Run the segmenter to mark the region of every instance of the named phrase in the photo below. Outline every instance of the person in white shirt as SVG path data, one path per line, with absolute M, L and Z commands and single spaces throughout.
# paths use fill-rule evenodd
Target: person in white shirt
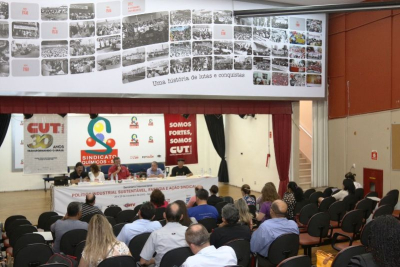
M 201 267 L 205 266 L 210 267 L 223 267 L 229 265 L 237 265 L 237 259 L 235 251 L 231 247 L 227 246 L 222 246 L 217 249 L 213 246 L 210 245 L 209 236 L 210 236 L 208 232 L 204 226 L 200 224 L 193 224 L 186 229 L 185 238 L 191 250 L 195 255 L 188 257 L 181 267 Z
M 100 170 L 99 166 L 95 163 L 94 163 L 90 165 L 91 172 L 89 172 L 89 175 L 88 175 L 91 182 L 101 182 L 105 180 L 104 173 L 100 171 Z
M 336 193 L 332 195 L 336 200 L 337 201 L 342 201 L 346 196 L 355 194 L 355 187 L 353 181 L 350 179 L 345 178 L 343 181 L 343 189 Z M 325 198 L 321 197 L 318 199 L 319 203 Z
M 355 188 L 355 189 L 362 188 L 363 188 L 361 184 L 355 181 L 355 176 L 357 175 L 350 172 L 348 172 L 347 174 L 346 172 L 345 178 L 352 180 L 354 184 Z
M 141 207 L 138 213 L 139 219 L 134 221 L 133 223 L 126 224 L 122 229 L 117 238 L 118 240 L 123 242 L 128 245 L 133 238 L 138 235 L 144 233 L 150 233 L 163 227 L 162 226 L 159 221 L 151 221 L 155 215 L 155 209 L 154 205 L 150 202 L 145 202 Z
M 140 264 L 145 266 L 155 264 L 155 267 L 159 267 L 162 257 L 169 251 L 175 248 L 186 247 L 188 246 L 185 239 L 185 232 L 187 228 L 186 226 L 182 226 L 179 222 L 183 219 L 183 215 L 182 211 L 177 203 L 172 203 L 167 206 L 164 216 L 167 222 L 165 226 L 158 230 L 152 232 L 145 244 L 140 254 Z M 152 257 L 156 251 L 156 255 L 154 258 Z

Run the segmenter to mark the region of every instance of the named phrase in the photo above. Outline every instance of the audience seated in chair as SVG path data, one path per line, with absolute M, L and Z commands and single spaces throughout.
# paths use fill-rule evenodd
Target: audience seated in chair
M 165 218 L 167 222 L 165 226 L 158 230 L 152 232 L 140 254 L 141 259 L 140 260 L 140 265 L 148 265 L 155 264 L 155 267 L 159 267 L 161 260 L 165 253 L 172 249 L 180 247 L 186 247 L 188 246 L 185 240 L 185 232 L 187 228 L 186 226 L 182 226 L 179 222 L 181 221 L 183 217 L 182 212 L 178 204 L 174 203 L 168 205 L 165 214 Z M 153 258 L 154 253 L 157 253 L 155 257 Z
M 210 237 L 210 241 L 211 245 L 213 245 L 217 248 L 221 247 L 228 242 L 232 240 L 239 239 L 250 241 L 251 236 L 251 232 L 249 227 L 245 225 L 238 223 L 239 219 L 239 212 L 237 208 L 232 204 L 226 204 L 222 210 L 222 222 L 219 227 L 214 230 Z
M 193 207 L 193 206 L 196 202 L 196 194 L 198 190 L 203 189 L 203 186 L 201 185 L 197 185 L 195 188 L 195 195 L 190 198 L 188 203 L 187 204 L 187 208 L 189 208 Z
M 143 233 L 150 233 L 161 228 L 162 227 L 159 221 L 151 221 L 155 215 L 155 209 L 153 204 L 149 202 L 145 202 L 141 207 L 138 213 L 139 219 L 131 223 L 126 224 L 122 229 L 117 238 L 119 241 L 123 242 L 128 245 L 131 240 L 136 236 Z
M 400 224 L 398 220 L 391 215 L 385 215 L 374 219 L 371 223 L 370 235 L 367 250 L 371 252 L 353 257 L 349 265 L 351 267 L 396 267 L 400 266 Z
M 192 224 L 192 222 L 188 214 L 188 210 L 186 206 L 186 203 L 182 200 L 178 200 L 173 203 L 175 203 L 179 205 L 181 211 L 183 216 L 181 220 L 180 219 L 180 224 L 187 227 Z
M 57 221 L 50 226 L 51 232 L 55 233 L 55 238 L 53 248 L 54 253 L 60 253 L 60 242 L 63 235 L 67 232 L 71 230 L 77 229 L 81 229 L 88 230 L 88 224 L 79 220 L 82 214 L 82 204 L 78 202 L 71 202 L 67 208 L 67 213 L 62 219 Z
M 260 209 L 256 219 L 257 219 L 257 221 L 263 222 L 271 218 L 270 213 L 270 209 L 272 202 L 280 198 L 276 190 L 276 189 L 275 185 L 271 182 L 267 182 L 269 183 L 266 183 L 261 192 L 261 197 L 262 203 L 260 203 Z
M 213 184 L 209 190 L 210 191 L 210 195 L 207 201 L 207 204 L 210 205 L 214 206 L 218 203 L 223 201 L 223 199 L 222 198 L 217 196 L 219 190 L 218 186 L 214 185 Z
M 363 188 L 361 184 L 357 182 L 356 182 L 355 178 L 356 174 L 349 172 L 345 174 L 345 178 L 347 179 L 351 179 L 349 180 L 353 181 L 355 188 L 355 189 L 362 188 Z
M 332 197 L 333 197 L 337 200 L 335 201 L 343 201 L 346 196 L 355 194 L 355 188 L 354 184 L 352 180 L 347 178 L 343 180 L 343 190 L 341 190 L 338 192 L 333 194 Z M 323 197 L 320 197 L 318 200 L 319 204 L 323 199 Z
M 188 209 L 188 213 L 190 218 L 194 218 L 198 221 L 208 218 L 214 218 L 216 221 L 219 215 L 217 209 L 213 206 L 207 204 L 208 194 L 208 192 L 204 189 L 199 189 L 196 193 L 196 202 L 197 206 Z
M 186 229 L 185 237 L 186 241 L 192 251 L 195 255 L 188 258 L 182 265 L 182 267 L 193 267 L 197 266 L 218 267 L 223 267 L 229 265 L 236 265 L 237 263 L 236 253 L 231 247 L 227 246 L 222 246 L 218 249 L 210 244 L 209 234 L 203 225 L 199 224 L 193 224 Z
M 85 203 L 82 204 L 82 218 L 88 215 L 93 214 L 99 214 L 104 215 L 102 211 L 97 207 L 95 205 L 96 196 L 92 193 L 88 194 L 87 193 Z
M 246 225 L 250 228 L 250 231 L 253 227 L 253 215 L 250 213 L 249 208 L 249 207 L 246 202 L 243 198 L 239 199 L 234 203 L 234 206 L 238 209 L 239 213 L 239 223 Z
M 250 186 L 247 184 L 243 184 L 241 188 L 241 193 L 244 200 L 246 201 L 247 205 L 256 205 L 256 201 L 251 195 L 250 197 L 251 191 Z
M 150 198 L 150 202 L 153 204 L 155 208 L 165 208 L 168 206 L 168 202 L 165 199 L 165 197 L 161 190 L 157 189 L 156 189 L 151 193 Z
M 283 201 L 285 201 L 288 207 L 287 214 L 288 219 L 293 220 L 295 215 L 294 213 L 295 207 L 297 202 L 300 202 L 304 200 L 303 192 L 302 188 L 298 186 L 295 182 L 289 182 L 287 187 L 287 191 L 285 192 L 283 197 Z
M 115 237 L 111 226 L 105 216 L 97 214 L 92 217 L 89 224 L 88 232 L 85 245 L 79 265 L 79 267 L 89 267 L 96 266 L 102 261 L 108 258 L 115 256 L 128 255 L 130 256 L 131 254 L 127 245 L 123 242 L 118 241 Z
M 260 225 L 258 229 L 252 235 L 250 243 L 251 247 L 251 251 L 260 255 L 264 257 L 268 257 L 268 253 L 269 247 L 274 240 L 282 234 L 291 233 L 299 234 L 299 230 L 297 225 L 294 221 L 286 219 L 287 208 L 287 204 L 281 200 L 277 200 L 272 203 L 270 212 L 271 214 L 271 219 L 266 221 Z

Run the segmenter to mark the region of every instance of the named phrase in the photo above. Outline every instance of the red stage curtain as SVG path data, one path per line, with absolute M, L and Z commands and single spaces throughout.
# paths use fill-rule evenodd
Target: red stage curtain
M 103 114 L 107 113 L 116 114 L 213 114 L 292 114 L 291 101 L 266 101 L 244 100 L 218 100 L 196 99 L 154 99 L 132 98 L 90 98 L 82 97 L 78 98 L 64 97 L 12 97 L 6 96 L 0 98 L 0 113 L 49 114 L 82 113 L 85 114 Z
M 292 130 L 291 123 L 291 114 L 272 114 L 273 132 L 273 136 L 275 153 L 276 163 L 280 181 L 278 193 L 282 198 L 286 190 L 289 180 L 290 157 L 291 151 L 291 134 Z

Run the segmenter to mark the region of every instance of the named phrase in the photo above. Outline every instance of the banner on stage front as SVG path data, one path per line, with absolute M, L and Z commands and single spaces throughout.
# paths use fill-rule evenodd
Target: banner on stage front
M 59 115 L 35 114 L 32 118 L 24 120 L 24 174 L 58 174 L 66 172 L 67 160 L 67 120 Z
M 181 158 L 185 159 L 186 164 L 198 164 L 197 141 L 197 123 L 195 114 L 186 118 L 181 115 L 177 114 L 164 114 L 165 126 L 166 150 L 166 165 L 176 165 L 177 159 Z

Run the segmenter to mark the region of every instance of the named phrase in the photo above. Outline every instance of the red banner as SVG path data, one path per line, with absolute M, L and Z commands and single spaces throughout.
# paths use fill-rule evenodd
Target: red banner
M 165 165 L 177 165 L 177 159 L 181 158 L 185 159 L 185 164 L 198 164 L 197 141 L 197 126 L 196 115 L 190 115 L 188 119 L 185 119 L 182 115 L 176 114 L 164 114 L 165 126 L 166 150 L 166 158 Z
M 112 165 L 114 157 L 118 157 L 118 149 L 113 149 L 111 153 L 110 154 L 102 155 L 88 154 L 85 150 L 81 150 L 81 162 L 85 165 L 89 166 L 90 164 L 95 163 L 99 165 Z M 93 150 L 99 152 L 103 152 L 106 150 Z

